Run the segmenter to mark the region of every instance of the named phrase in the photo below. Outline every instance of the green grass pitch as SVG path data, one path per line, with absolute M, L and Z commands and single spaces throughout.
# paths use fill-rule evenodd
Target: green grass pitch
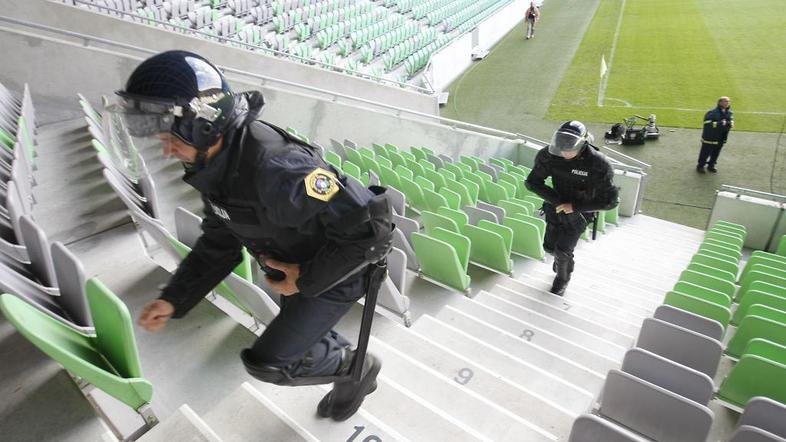
M 546 118 L 555 120 L 572 119 L 613 123 L 633 114 L 657 113 L 659 126 L 700 127 L 704 112 L 714 106 L 718 96 L 731 96 L 737 130 L 783 133 L 786 125 L 786 10 L 781 0 L 602 0 L 586 34 L 549 108 Z M 602 55 L 609 66 L 604 91 L 600 73 Z

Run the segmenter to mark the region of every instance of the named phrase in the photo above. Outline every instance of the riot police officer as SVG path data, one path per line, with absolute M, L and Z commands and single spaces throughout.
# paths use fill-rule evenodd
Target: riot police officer
M 266 272 L 268 283 L 281 297 L 281 311 L 252 346 L 240 354 L 247 371 L 257 379 L 280 385 L 309 385 L 335 381 L 334 389 L 319 403 L 318 414 L 342 421 L 356 412 L 366 395 L 375 389 L 381 361 L 369 353 L 364 360 L 360 382 L 349 380 L 354 358 L 349 341 L 331 329 L 364 293 L 368 265 L 385 257 L 392 239 L 391 206 L 382 188 L 367 188 L 340 174 L 323 160 L 317 149 L 291 136 L 284 130 L 258 119 L 264 103 L 261 92 L 233 93 L 221 72 L 201 56 L 183 51 L 166 51 L 145 60 L 134 70 L 112 111 L 118 113 L 132 136 L 162 143 L 164 153 L 184 163 L 184 181 L 201 192 L 205 208 L 202 234 L 190 254 L 182 262 L 158 298 L 145 306 L 138 323 L 150 332 L 162 329 L 169 318 L 181 318 L 242 261 L 241 247 L 245 246 Z
M 526 180 L 526 187 L 544 199 L 543 210 L 547 223 L 543 246 L 546 251 L 554 255 L 554 270 L 556 274 L 550 292 L 562 296 L 566 289 L 574 267 L 573 251 L 581 235 L 585 231 L 595 212 L 614 208 L 618 202 L 618 189 L 612 184 L 614 173 L 613 168 L 606 158 L 591 145 L 592 137 L 582 122 L 570 121 L 565 123 L 555 132 L 549 145 L 537 153 L 533 168 Z M 551 176 L 553 187 L 546 186 L 545 179 Z

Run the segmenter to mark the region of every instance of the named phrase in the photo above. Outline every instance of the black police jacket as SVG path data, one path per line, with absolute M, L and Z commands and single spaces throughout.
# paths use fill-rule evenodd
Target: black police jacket
M 719 106 L 705 113 L 704 118 L 702 136 L 702 143 L 716 145 L 725 143 L 729 133 L 733 119 L 733 111 L 729 108 L 723 111 Z M 725 119 L 725 124 L 722 123 Z
M 201 192 L 205 206 L 205 216 L 202 225 L 203 232 L 192 251 L 181 263 L 160 297 L 175 305 L 175 317 L 181 317 L 233 270 L 242 260 L 241 245 L 262 262 L 266 257 L 300 265 L 300 276 L 296 283 L 301 296 L 317 296 L 338 283 L 349 274 L 380 258 L 378 254 L 387 251 L 392 238 L 392 210 L 383 189 L 366 189 L 358 182 L 341 175 L 323 159 L 315 148 L 292 137 L 279 127 L 254 119 L 259 110 L 253 108 L 243 124 L 225 135 L 224 148 L 200 171 L 185 174 L 184 180 Z
M 574 212 L 590 212 L 613 209 L 618 203 L 618 188 L 613 185 L 614 170 L 609 162 L 603 154 L 597 151 L 592 147 L 586 146 L 580 155 L 571 160 L 567 160 L 560 156 L 550 154 L 547 146 L 537 153 L 533 167 L 525 182 L 527 188 L 542 198 L 547 203 L 553 206 L 557 206 L 564 203 L 572 203 Z M 552 177 L 553 188 L 546 185 L 545 181 L 548 176 Z

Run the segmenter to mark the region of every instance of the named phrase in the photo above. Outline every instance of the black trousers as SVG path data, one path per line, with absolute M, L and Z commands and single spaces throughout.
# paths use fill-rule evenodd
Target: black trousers
M 586 229 L 587 223 L 575 218 L 580 214 L 574 214 L 572 219 L 565 215 L 558 215 L 550 204 L 544 204 L 543 209 L 547 224 L 544 239 L 544 249 L 548 252 L 553 254 L 556 249 L 566 253 L 571 256 L 581 236 Z M 592 214 L 581 214 L 585 220 L 591 219 Z
M 710 167 L 714 167 L 720 154 L 722 148 L 724 144 L 723 142 L 719 142 L 719 144 L 715 145 L 711 144 L 703 143 L 702 144 L 698 159 L 698 166 L 702 167 L 706 164 Z
M 253 345 L 250 354 L 252 362 L 284 369 L 293 377 L 330 376 L 336 374 L 340 365 L 343 348 L 351 346 L 350 342 L 332 329 L 364 293 L 365 277 L 357 276 L 316 297 L 305 297 L 298 294 L 290 296 L 281 296 L 281 311 Z

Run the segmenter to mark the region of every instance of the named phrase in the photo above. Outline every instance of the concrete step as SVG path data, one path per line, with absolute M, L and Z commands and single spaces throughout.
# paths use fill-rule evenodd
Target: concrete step
M 306 428 L 302 421 L 294 419 L 284 411 L 281 407 L 291 408 L 291 402 L 296 402 L 298 398 L 304 396 L 301 392 L 292 391 L 292 395 L 285 401 L 276 401 L 258 390 L 251 383 L 245 382 L 228 396 L 220 398 L 216 406 L 205 415 L 205 420 L 222 438 L 226 442 L 237 442 L 263 439 L 267 441 L 317 441 L 322 439 L 321 435 Z M 310 409 L 312 415 L 316 405 L 312 405 Z
M 641 276 L 647 274 L 648 270 L 644 270 L 640 267 L 633 270 L 626 268 L 621 268 L 613 262 L 610 263 L 596 260 L 589 256 L 588 259 L 580 259 L 577 263 L 574 273 L 596 276 L 599 278 L 618 283 L 641 293 L 651 295 L 661 295 L 665 292 L 663 280 L 657 281 L 652 281 L 646 276 Z M 676 274 L 666 286 L 669 288 L 673 285 L 677 278 Z M 546 271 L 551 270 L 550 264 Z
M 602 309 L 628 319 L 633 322 L 640 321 L 651 315 L 655 307 L 654 303 L 649 303 L 646 307 L 625 297 L 619 290 L 611 294 L 609 290 L 600 290 L 591 288 L 584 278 L 576 277 L 571 278 L 565 298 L 591 307 Z M 544 273 L 539 270 L 535 270 L 529 273 L 529 279 L 519 275 L 518 279 L 526 281 L 529 285 L 547 291 L 551 288 L 555 273 Z
M 581 284 L 585 287 L 591 290 L 600 291 L 616 295 L 620 295 L 631 303 L 637 305 L 644 307 L 650 307 L 659 305 L 662 301 L 664 293 L 658 289 L 648 290 L 639 286 L 620 280 L 616 280 L 610 275 L 598 273 L 587 269 L 583 267 L 577 267 L 572 276 L 571 283 L 575 281 Z M 536 271 L 543 275 L 549 274 L 539 267 Z M 554 274 L 550 272 L 549 276 L 553 278 Z
M 409 390 L 414 392 L 423 400 L 441 409 L 477 432 L 494 441 L 509 440 L 545 441 L 556 440 L 555 436 L 542 429 L 473 391 L 464 388 L 452 379 L 442 376 L 441 374 L 409 356 L 405 352 L 372 337 L 370 345 L 373 353 L 382 358 L 385 366 L 385 375 Z
M 445 308 L 452 308 L 472 317 L 481 320 L 522 338 L 549 351 L 562 355 L 570 355 L 571 360 L 598 373 L 605 373 L 612 368 L 617 368 L 627 349 L 616 344 L 598 338 L 581 330 L 565 326 L 564 324 L 552 321 L 533 312 L 526 312 L 521 308 L 493 296 L 489 296 L 483 303 L 467 298 L 462 302 Z
M 407 355 L 467 389 L 475 392 L 560 438 L 567 436 L 573 420 L 590 406 L 594 395 L 588 391 L 579 389 L 542 369 L 526 362 L 515 364 L 515 369 L 510 371 L 515 378 L 509 378 L 500 371 L 495 359 L 488 357 L 488 351 L 478 352 L 478 345 L 464 345 L 468 337 L 456 336 L 455 329 L 443 325 L 434 330 L 424 323 L 442 324 L 432 317 L 424 315 L 416 323 L 412 330 L 401 327 L 389 328 L 381 335 L 376 335 L 379 339 L 397 349 L 406 349 Z M 430 338 L 436 334 L 458 338 L 454 345 L 443 345 Z M 426 326 L 416 326 L 423 322 Z
M 539 289 L 521 281 L 509 279 L 499 283 L 491 292 L 523 306 L 540 311 L 564 322 L 571 324 L 623 345 L 627 345 L 628 340 L 637 335 L 641 324 L 641 319 L 631 319 L 602 311 L 596 308 L 586 306 L 580 301 L 554 295 L 546 290 Z M 614 336 L 620 341 L 615 341 Z
M 547 370 L 553 375 L 560 378 L 578 388 L 594 393 L 601 389 L 604 373 L 595 372 L 572 361 L 569 355 L 559 355 L 545 351 L 523 338 L 483 321 L 452 309 L 446 308 L 435 317 L 448 326 L 453 327 L 456 332 L 461 332 L 468 336 L 539 368 L 543 370 Z M 440 341 L 444 346 L 447 342 Z M 433 339 L 437 339 L 436 335 Z
M 683 237 L 687 239 L 696 239 L 700 240 L 703 236 L 705 232 L 704 230 L 691 227 L 649 216 L 640 214 L 634 217 L 622 218 L 625 225 L 634 226 L 640 228 L 652 228 L 669 235 Z
M 667 290 L 673 285 L 679 274 L 687 265 L 687 260 L 684 266 L 666 270 L 642 260 L 642 256 L 659 256 L 658 252 L 640 252 L 641 254 L 633 256 L 618 256 L 616 252 L 606 252 L 577 250 L 575 254 L 576 268 L 582 271 L 590 270 L 594 273 L 604 273 L 615 272 L 615 280 L 619 274 L 619 279 L 635 286 L 652 291 L 662 291 Z
M 229 440 L 227 439 L 221 439 L 188 405 L 184 404 L 179 408 L 170 416 L 154 427 L 137 440 L 140 442 L 220 442 Z

